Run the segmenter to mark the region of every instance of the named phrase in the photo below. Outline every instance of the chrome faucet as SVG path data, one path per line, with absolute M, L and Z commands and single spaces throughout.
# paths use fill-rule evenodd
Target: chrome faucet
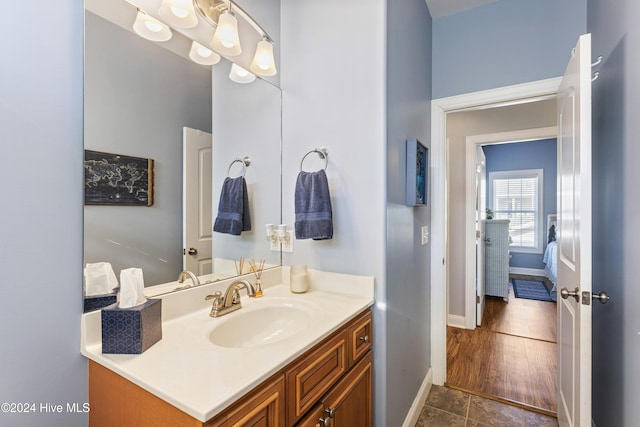
M 234 280 L 225 291 L 224 295 L 219 291 L 212 295 L 207 295 L 204 300 L 213 300 L 212 307 L 210 314 L 211 317 L 219 317 L 239 309 L 242 308 L 239 291 L 242 289 L 246 289 L 248 297 L 255 297 L 255 290 L 252 284 L 246 280 Z
M 184 283 L 185 279 L 188 277 L 191 279 L 192 283 L 191 285 L 185 285 L 181 287 L 176 288 L 175 290 L 185 289 L 191 287 L 199 286 L 201 284 L 200 283 L 196 275 L 192 272 L 188 270 L 183 270 L 179 275 L 178 279 L 178 283 Z

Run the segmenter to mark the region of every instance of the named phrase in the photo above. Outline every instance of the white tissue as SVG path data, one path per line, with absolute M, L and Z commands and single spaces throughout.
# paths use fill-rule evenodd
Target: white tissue
M 111 265 L 109 262 L 99 262 L 97 263 L 87 263 L 84 270 L 85 290 L 85 296 L 90 296 L 112 294 L 118 285 L 118 281 Z
M 128 268 L 130 269 L 121 270 L 120 275 L 120 293 L 119 308 L 130 308 L 142 304 L 147 301 L 144 295 L 144 286 L 143 273 L 140 268 Z

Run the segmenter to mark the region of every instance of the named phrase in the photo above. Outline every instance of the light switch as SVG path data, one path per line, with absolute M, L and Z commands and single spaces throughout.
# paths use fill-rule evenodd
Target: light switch
M 426 245 L 428 243 L 429 239 L 429 229 L 428 225 L 426 225 L 421 227 L 421 239 L 422 245 Z

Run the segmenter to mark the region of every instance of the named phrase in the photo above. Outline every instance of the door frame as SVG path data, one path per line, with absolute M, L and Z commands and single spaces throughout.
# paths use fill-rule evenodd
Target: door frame
M 476 155 L 478 146 L 506 144 L 510 143 L 540 140 L 544 139 L 557 138 L 557 126 L 552 126 L 486 134 L 471 135 L 466 137 L 465 148 L 466 161 L 465 176 L 466 183 L 465 198 L 465 323 L 465 329 L 476 329 L 476 312 L 477 308 L 476 297 L 476 270 L 468 267 L 476 264 L 476 239 L 475 234 L 476 226 L 475 222 L 476 172 Z
M 446 337 L 447 315 L 447 279 L 445 261 L 447 242 L 447 220 L 446 119 L 447 113 L 465 110 L 472 110 L 486 105 L 499 106 L 513 105 L 539 97 L 555 96 L 562 78 L 558 77 L 549 79 L 431 100 L 431 177 L 432 181 L 431 210 L 431 235 L 432 239 L 431 254 L 431 361 L 433 369 L 433 384 L 443 385 L 446 379 Z

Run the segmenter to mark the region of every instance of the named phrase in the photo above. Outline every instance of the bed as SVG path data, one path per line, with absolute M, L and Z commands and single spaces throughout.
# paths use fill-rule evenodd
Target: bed
M 544 254 L 543 261 L 545 265 L 545 274 L 553 284 L 551 292 L 550 291 L 551 297 L 555 302 L 557 299 L 557 291 L 556 287 L 557 283 L 557 243 L 556 236 L 557 218 L 556 214 L 547 215 L 547 246 Z

